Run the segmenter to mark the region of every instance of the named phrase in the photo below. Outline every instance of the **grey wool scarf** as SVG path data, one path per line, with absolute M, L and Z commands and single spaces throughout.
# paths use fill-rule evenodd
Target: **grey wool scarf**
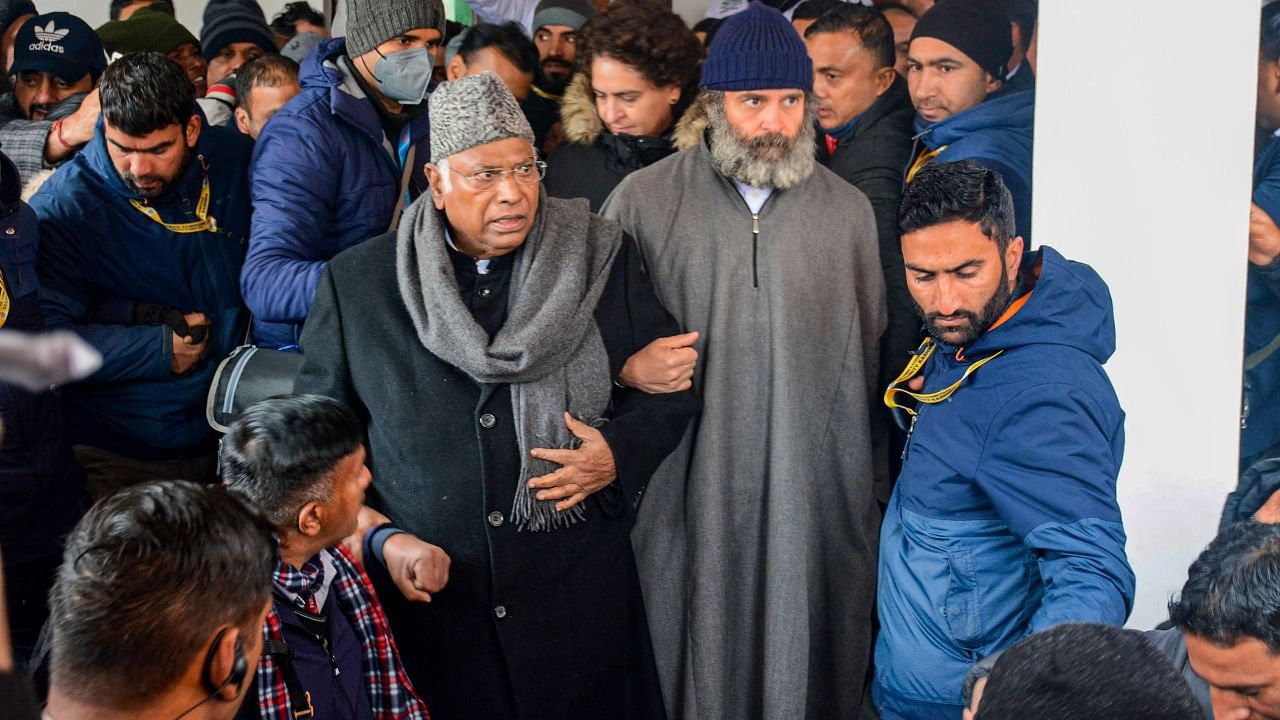
M 426 194 L 406 210 L 398 230 L 396 248 L 398 285 L 422 345 L 434 355 L 485 384 L 510 384 L 517 441 L 522 461 L 510 518 L 519 530 L 546 531 L 586 519 L 584 504 L 560 513 L 552 501 L 537 501 L 527 486 L 527 480 L 553 471 L 557 465 L 530 457 L 531 448 L 576 448 L 577 440 L 563 423 L 565 409 L 588 425 L 599 426 L 610 401 L 611 383 L 607 354 L 593 314 L 623 239 L 619 226 L 590 214 L 586 201 L 540 197 L 539 210 L 513 269 L 506 320 L 492 341 L 463 304 L 444 236 L 444 217 Z

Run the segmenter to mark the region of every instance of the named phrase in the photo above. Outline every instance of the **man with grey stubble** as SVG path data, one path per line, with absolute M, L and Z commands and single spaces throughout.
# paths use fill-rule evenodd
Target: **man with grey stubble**
M 688 719 L 857 717 L 870 650 L 879 514 L 872 487 L 887 474 L 881 413 L 875 406 L 880 338 L 886 326 L 885 292 L 874 216 L 866 195 L 815 162 L 813 68 L 803 42 L 782 14 L 755 2 L 718 30 L 702 70 L 700 111 L 709 123 L 704 142 L 627 176 L 601 209 L 636 238 L 660 298 L 687 332 L 700 332 L 693 382 L 704 398 L 704 413 L 656 475 L 632 533 L 669 716 Z

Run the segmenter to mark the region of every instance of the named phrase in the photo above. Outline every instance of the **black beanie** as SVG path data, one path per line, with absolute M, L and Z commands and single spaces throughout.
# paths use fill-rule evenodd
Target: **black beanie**
M 267 54 L 278 54 L 278 49 L 261 8 L 255 0 L 209 0 L 204 12 L 200 38 L 200 43 L 203 56 L 207 63 L 225 47 L 235 42 L 248 42 L 256 44 Z
M 912 40 L 921 37 L 933 38 L 952 45 L 974 61 L 987 72 L 1000 80 L 1005 79 L 1006 65 L 1013 51 L 1010 21 L 1001 3 L 996 0 L 939 0 L 917 22 L 911 36 Z

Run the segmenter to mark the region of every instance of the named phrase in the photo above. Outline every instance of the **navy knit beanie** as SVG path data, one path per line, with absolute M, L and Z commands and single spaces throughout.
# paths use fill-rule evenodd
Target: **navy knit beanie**
M 940 0 L 919 19 L 910 38 L 930 37 L 951 45 L 966 55 L 992 76 L 1001 80 L 1005 78 L 1006 65 L 1013 51 L 1010 20 L 1002 4 L 993 0 Z
M 278 54 L 278 49 L 261 8 L 255 0 L 209 0 L 204 12 L 200 38 L 202 54 L 207 63 L 226 46 L 239 42 L 248 42 L 258 45 L 266 54 Z
M 808 92 L 812 90 L 813 75 L 812 64 L 802 39 L 782 13 L 758 2 L 752 2 L 746 9 L 728 18 L 720 27 L 713 40 L 702 68 L 701 87 L 717 91 L 735 91 L 777 89 L 800 89 Z

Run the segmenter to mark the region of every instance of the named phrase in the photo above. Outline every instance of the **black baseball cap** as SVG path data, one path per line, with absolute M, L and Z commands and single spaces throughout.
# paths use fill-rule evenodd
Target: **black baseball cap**
M 98 35 L 87 23 L 72 14 L 64 12 L 54 12 L 34 16 L 26 21 L 19 30 L 14 41 L 14 61 L 8 71 L 12 76 L 25 71 L 49 73 L 67 82 L 77 82 L 88 73 L 95 82 L 106 68 L 105 51 Z

